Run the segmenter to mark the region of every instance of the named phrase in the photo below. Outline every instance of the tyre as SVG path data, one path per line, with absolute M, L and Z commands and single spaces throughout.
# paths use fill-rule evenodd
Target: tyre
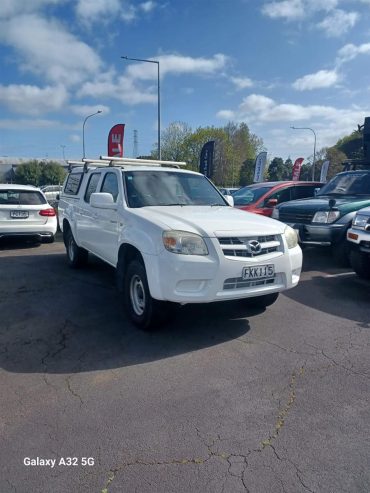
M 152 298 L 150 294 L 145 267 L 140 260 L 135 259 L 130 262 L 125 273 L 123 294 L 126 313 L 134 324 L 139 328 L 147 331 L 154 330 L 167 321 L 169 313 L 169 303 L 159 301 Z
M 251 306 L 259 308 L 265 308 L 271 305 L 276 302 L 277 298 L 278 300 L 279 293 L 273 293 L 265 295 L 246 299 Z
M 355 272 L 360 278 L 365 279 L 370 279 L 370 257 L 369 255 L 353 249 L 350 253 L 350 262 L 351 266 Z
M 88 257 L 88 253 L 85 249 L 78 247 L 73 236 L 72 232 L 69 227 L 64 233 L 63 237 L 66 248 L 67 257 L 69 266 L 73 268 L 79 268 L 87 264 Z

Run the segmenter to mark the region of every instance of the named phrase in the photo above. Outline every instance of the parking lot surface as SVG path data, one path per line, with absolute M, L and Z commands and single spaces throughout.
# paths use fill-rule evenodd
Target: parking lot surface
M 310 249 L 304 250 L 304 271 L 298 287 L 283 294 L 275 304 L 264 311 L 257 311 L 241 302 L 180 307 L 170 325 L 156 333 L 139 332 L 125 318 L 115 286 L 114 270 L 94 258 L 84 270 L 72 270 L 67 267 L 63 242 L 59 239 L 52 245 L 10 243 L 0 244 L 0 378 L 1 402 L 0 492 L 35 493 L 95 492 L 100 493 L 193 493 L 233 493 L 370 492 L 370 316 L 369 283 L 358 279 L 350 269 L 339 269 L 334 265 L 329 252 Z

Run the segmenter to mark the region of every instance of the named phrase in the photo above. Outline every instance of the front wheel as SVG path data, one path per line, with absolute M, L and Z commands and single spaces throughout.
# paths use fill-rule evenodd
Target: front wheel
M 64 230 L 64 241 L 66 248 L 67 257 L 69 266 L 73 268 L 79 268 L 87 264 L 88 257 L 88 253 L 85 249 L 78 247 L 73 236 L 71 229 Z
M 351 250 L 350 255 L 350 260 L 351 266 L 355 272 L 360 278 L 365 279 L 370 279 L 370 255 L 361 252 L 356 250 Z
M 128 266 L 125 274 L 124 283 L 124 301 L 126 312 L 133 323 L 139 328 L 143 330 L 152 330 L 159 327 L 160 324 L 165 322 L 169 314 L 169 304 L 153 299 L 150 294 L 145 268 L 142 262 L 138 260 L 132 260 Z

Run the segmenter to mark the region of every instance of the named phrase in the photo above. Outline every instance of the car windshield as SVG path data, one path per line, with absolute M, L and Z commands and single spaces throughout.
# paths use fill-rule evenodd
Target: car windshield
M 370 173 L 366 172 L 352 172 L 344 174 L 339 174 L 332 178 L 320 191 L 316 196 L 331 195 L 370 195 Z
M 39 205 L 47 203 L 42 194 L 37 191 L 17 190 L 11 189 L 9 190 L 0 190 L 0 205 Z
M 224 206 L 228 205 L 219 193 L 204 176 L 172 171 L 141 171 L 128 171 L 124 172 L 124 177 L 127 194 L 127 199 L 129 207 L 136 208 L 148 206 L 186 206 L 193 205 Z
M 272 188 L 270 187 L 244 187 L 233 193 L 234 203 L 235 206 L 242 205 L 246 205 L 254 203 L 262 196 Z

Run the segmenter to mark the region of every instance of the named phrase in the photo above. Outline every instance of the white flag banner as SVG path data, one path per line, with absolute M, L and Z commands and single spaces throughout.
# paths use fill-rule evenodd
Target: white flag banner
M 264 173 L 266 165 L 267 156 L 267 152 L 260 152 L 258 156 L 256 157 L 255 166 L 254 182 L 257 183 L 262 182 L 264 177 Z
M 330 162 L 331 161 L 327 160 L 322 164 L 320 178 L 320 182 L 325 183 L 326 183 L 327 179 L 327 174 Z

